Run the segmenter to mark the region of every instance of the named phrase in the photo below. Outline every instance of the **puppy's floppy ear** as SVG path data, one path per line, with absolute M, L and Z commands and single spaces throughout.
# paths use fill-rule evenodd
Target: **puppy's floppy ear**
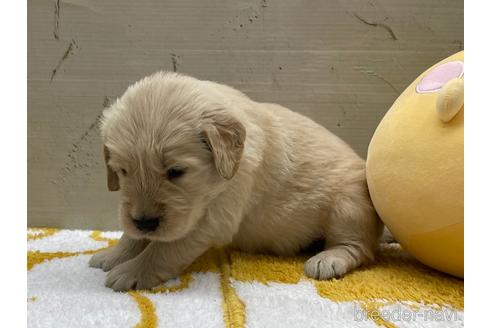
M 246 135 L 246 131 L 243 125 L 237 120 L 223 110 L 217 110 L 206 114 L 205 113 L 204 118 L 206 122 L 203 131 L 204 139 L 212 152 L 215 165 L 218 172 L 222 177 L 229 180 L 233 177 L 239 167 L 239 163 L 243 153 Z
M 104 156 L 107 173 L 107 186 L 110 191 L 116 191 L 120 189 L 119 183 L 119 179 L 117 174 L 108 164 L 110 157 L 109 149 L 105 146 L 104 147 Z

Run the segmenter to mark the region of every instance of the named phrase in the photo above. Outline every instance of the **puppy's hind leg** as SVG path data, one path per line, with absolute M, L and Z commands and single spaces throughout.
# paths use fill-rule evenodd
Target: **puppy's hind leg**
M 305 264 L 305 274 L 309 277 L 316 279 L 324 280 L 342 276 L 348 272 L 361 265 L 373 261 L 375 253 L 383 227 L 383 225 L 369 201 L 364 199 L 351 199 L 343 198 L 338 200 L 334 207 L 325 229 L 326 243 L 325 250 L 310 258 Z
M 150 242 L 147 240 L 141 239 L 139 240 L 130 238 L 127 234 L 123 234 L 118 243 L 114 246 L 103 250 L 97 253 L 92 256 L 89 262 L 89 267 L 100 268 L 105 272 L 110 270 L 114 267 L 122 263 L 132 259 L 142 252 Z

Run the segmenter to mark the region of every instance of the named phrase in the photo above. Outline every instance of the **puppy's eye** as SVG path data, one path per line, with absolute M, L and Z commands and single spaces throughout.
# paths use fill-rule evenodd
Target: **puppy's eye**
M 179 167 L 172 167 L 174 168 L 170 168 L 167 172 L 167 175 L 168 179 L 172 180 L 178 178 L 182 176 L 186 173 L 186 169 Z
M 123 176 L 126 176 L 127 175 L 127 171 L 125 169 L 121 169 L 120 171 Z

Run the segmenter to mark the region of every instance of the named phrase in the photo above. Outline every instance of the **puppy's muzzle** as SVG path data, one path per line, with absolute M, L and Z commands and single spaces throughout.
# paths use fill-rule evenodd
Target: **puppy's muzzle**
M 152 232 L 156 230 L 158 228 L 160 220 L 158 217 L 144 217 L 146 216 L 136 219 L 132 219 L 133 222 L 137 228 L 139 230 L 143 232 Z

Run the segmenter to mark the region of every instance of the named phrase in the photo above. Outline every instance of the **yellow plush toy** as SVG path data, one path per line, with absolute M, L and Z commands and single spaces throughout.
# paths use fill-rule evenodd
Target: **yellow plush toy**
M 369 145 L 367 164 L 367 177 L 370 194 L 379 215 L 397 240 L 404 248 L 426 265 L 459 277 L 464 276 L 464 174 L 463 170 L 464 154 L 464 52 L 459 52 L 438 63 L 423 73 L 400 95 L 379 125 Z

